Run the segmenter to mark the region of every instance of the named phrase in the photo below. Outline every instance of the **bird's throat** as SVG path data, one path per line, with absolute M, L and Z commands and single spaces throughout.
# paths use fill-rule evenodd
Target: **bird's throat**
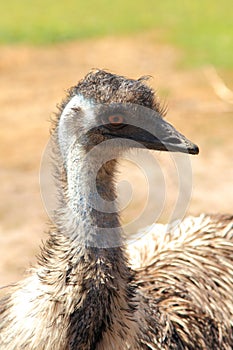
M 70 152 L 67 164 L 67 195 L 65 203 L 65 212 L 69 219 L 70 226 L 66 234 L 72 235 L 72 239 L 85 246 L 101 248 L 110 248 L 122 245 L 121 230 L 116 199 L 114 179 L 116 164 L 114 159 L 103 164 L 96 157 L 92 157 L 85 153 L 83 149 L 76 146 Z

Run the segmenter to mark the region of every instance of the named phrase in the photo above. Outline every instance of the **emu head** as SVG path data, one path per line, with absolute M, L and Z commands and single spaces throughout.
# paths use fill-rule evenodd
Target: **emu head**
M 65 162 L 70 146 L 76 142 L 86 151 L 88 151 L 97 145 L 105 144 L 105 151 L 109 151 L 106 141 L 112 140 L 111 145 L 112 151 L 124 151 L 134 147 L 138 148 L 142 147 L 155 150 L 177 152 L 181 152 L 195 154 L 199 152 L 198 147 L 181 134 L 171 125 L 163 119 L 164 110 L 160 106 L 152 89 L 145 84 L 146 78 L 141 78 L 137 80 L 129 79 L 101 70 L 91 72 L 75 86 L 70 90 L 67 100 L 63 102 L 58 122 L 58 137 L 59 145 L 64 162 Z

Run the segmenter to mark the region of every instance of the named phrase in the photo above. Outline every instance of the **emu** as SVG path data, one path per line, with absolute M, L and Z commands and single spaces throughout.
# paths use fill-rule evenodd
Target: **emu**
M 0 302 L 0 350 L 120 350 L 124 349 L 193 350 L 203 349 L 229 350 L 233 348 L 232 324 L 233 320 L 233 216 L 204 215 L 184 219 L 178 227 L 173 226 L 168 233 L 163 225 L 155 225 L 152 233 L 126 248 L 115 201 L 116 191 L 114 184 L 117 156 L 131 147 L 143 146 L 154 150 L 186 152 L 193 154 L 198 154 L 198 147 L 188 140 L 163 119 L 163 112 L 152 89 L 146 84 L 144 79 L 133 80 L 101 70 L 91 72 L 75 86 L 70 89 L 66 98 L 61 105 L 53 129 L 54 152 L 56 161 L 55 174 L 59 191 L 59 207 L 51 224 L 48 240 L 41 249 L 37 264 L 22 281 L 13 286 Z M 148 121 L 151 133 L 129 122 L 133 117 L 135 122 L 140 119 L 140 106 L 150 110 Z M 99 168 L 98 158 L 107 155 L 108 160 Z M 95 192 L 91 180 L 96 173 Z

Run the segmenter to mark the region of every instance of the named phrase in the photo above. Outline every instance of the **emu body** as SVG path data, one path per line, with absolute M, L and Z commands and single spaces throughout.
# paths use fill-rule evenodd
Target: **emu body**
M 154 225 L 151 233 L 126 249 L 115 203 L 109 215 L 108 205 L 116 196 L 114 181 L 117 157 L 128 148 L 122 143 L 113 149 L 100 146 L 102 142 L 114 137 L 119 137 L 119 129 L 122 138 L 133 135 L 134 139 L 143 143 L 149 148 L 164 150 L 168 149 L 181 152 L 198 153 L 198 148 L 162 119 L 162 111 L 152 91 L 142 80 L 130 80 L 101 70 L 90 73 L 72 89 L 61 106 L 55 122 L 53 136 L 56 164 L 55 173 L 59 190 L 60 207 L 50 228 L 49 238 L 42 248 L 37 264 L 21 282 L 10 288 L 5 298 L 0 301 L 0 349 L 7 350 L 120 350 L 124 349 L 189 350 L 230 350 L 233 346 L 232 326 L 233 316 L 233 217 L 204 215 L 194 218 L 187 218 L 177 226 Z M 112 105 L 117 103 L 132 103 L 149 108 L 159 114 L 153 121 L 154 125 L 162 131 L 163 144 L 148 134 L 126 125 L 90 127 L 100 111 L 97 104 Z M 113 158 L 98 168 L 96 153 L 92 157 L 90 152 L 95 145 L 100 145 L 99 152 L 109 153 Z M 103 201 L 99 211 L 97 194 L 89 190 L 92 184 L 88 181 L 92 174 L 96 174 L 96 188 Z

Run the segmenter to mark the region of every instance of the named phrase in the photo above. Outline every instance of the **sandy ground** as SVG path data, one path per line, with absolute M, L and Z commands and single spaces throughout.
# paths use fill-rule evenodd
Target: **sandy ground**
M 204 211 L 211 212 L 232 212 L 233 192 L 232 180 L 233 176 L 232 158 L 233 150 L 232 134 L 233 128 L 233 106 L 222 101 L 216 96 L 212 87 L 202 69 L 190 70 L 177 68 L 182 53 L 172 47 L 156 43 L 156 32 L 138 36 L 125 38 L 109 38 L 69 43 L 45 48 L 33 48 L 24 46 L 4 47 L 0 48 L 0 167 L 0 285 L 17 281 L 34 261 L 39 248 L 41 239 L 46 239 L 46 223 L 48 219 L 40 195 L 39 177 L 40 161 L 49 136 L 49 118 L 56 109 L 56 105 L 64 95 L 64 90 L 73 85 L 92 68 L 105 68 L 116 73 L 136 78 L 142 75 L 151 75 L 150 84 L 158 90 L 158 95 L 167 101 L 169 108 L 167 119 L 184 134 L 200 146 L 200 155 L 191 158 L 193 174 L 193 192 L 187 213 L 197 214 Z M 123 161 L 121 180 L 126 178 L 134 184 L 135 200 L 124 214 L 126 221 L 139 214 L 145 199 L 146 186 L 142 177 L 136 170 L 130 171 L 127 163 Z M 228 84 L 232 83 L 233 72 L 223 72 Z M 159 159 L 163 163 L 167 156 L 160 154 Z M 168 173 L 166 183 L 173 182 Z M 166 217 L 165 213 L 161 220 Z

